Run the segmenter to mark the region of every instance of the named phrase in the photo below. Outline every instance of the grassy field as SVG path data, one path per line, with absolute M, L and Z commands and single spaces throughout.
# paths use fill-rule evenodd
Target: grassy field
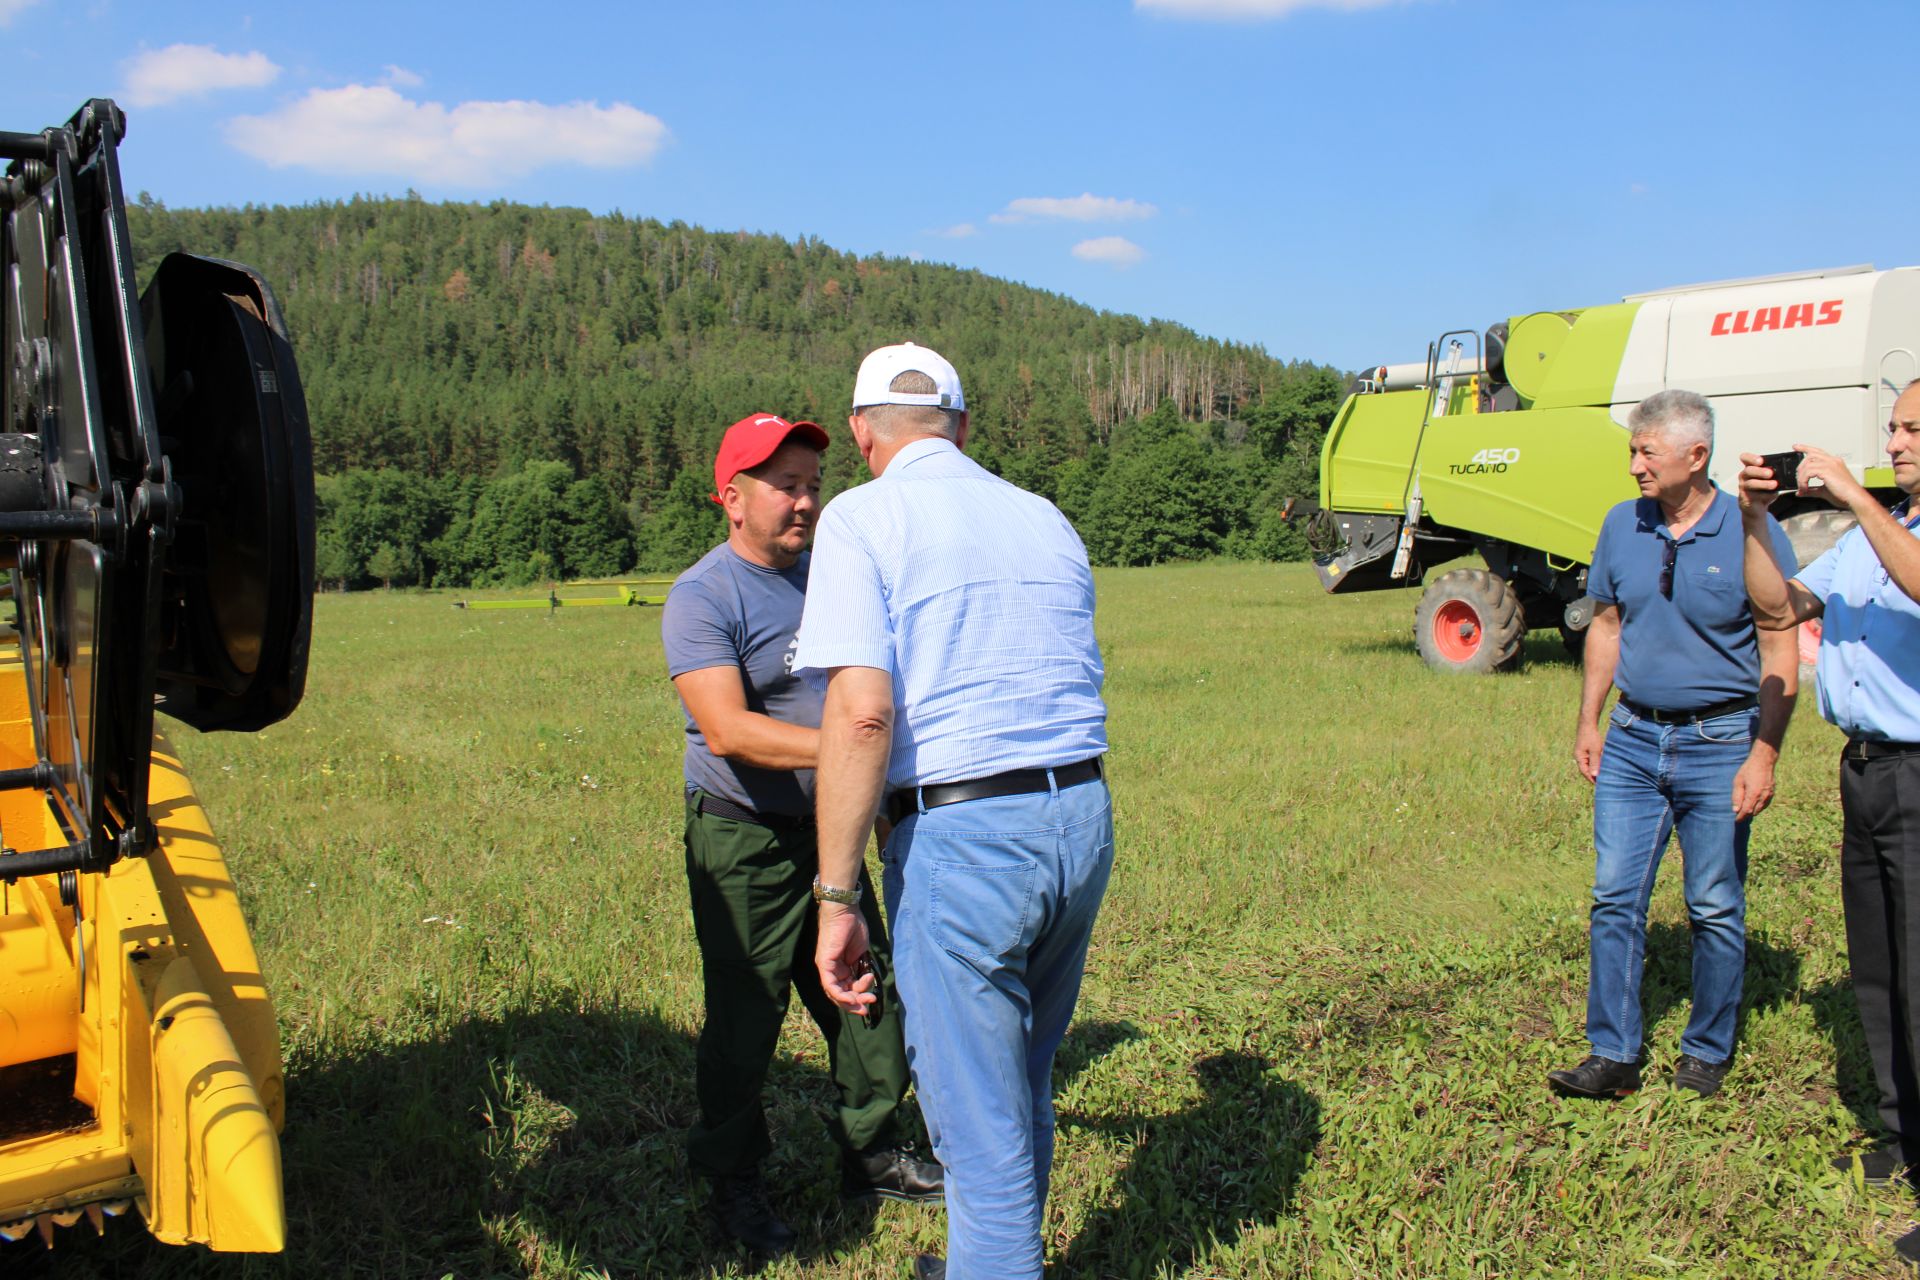
M 1534 636 L 1523 673 L 1492 679 L 1438 678 L 1412 653 L 1410 593 L 1326 599 L 1305 567 L 1205 565 L 1099 575 L 1120 850 L 1077 1020 L 1058 1064 L 1059 1144 L 1047 1235 L 1056 1273 L 1088 1277 L 1869 1276 L 1889 1273 L 1887 1243 L 1911 1224 L 1912 1201 L 1830 1172 L 1827 1155 L 1861 1140 L 1872 1094 L 1845 971 L 1836 885 L 1835 735 L 1804 698 L 1783 765 L 1779 798 L 1753 837 L 1747 1001 L 1739 1056 L 1722 1095 L 1702 1103 L 1665 1085 L 1686 1011 L 1688 937 L 1675 866 L 1662 875 L 1647 958 L 1651 1085 L 1621 1104 L 1577 1104 L 1548 1094 L 1543 1073 L 1582 1056 L 1591 804 L 1570 760 L 1579 673 L 1552 636 Z M 290 1106 L 284 1145 L 291 1245 L 284 1259 L 232 1259 L 156 1245 L 124 1222 L 101 1241 L 67 1230 L 56 1253 L 0 1252 L 0 1268 L 69 1276 L 695 1277 L 746 1274 L 745 1259 L 709 1236 L 679 1150 L 690 1116 L 699 981 L 681 866 L 678 707 L 663 671 L 656 609 L 461 614 L 443 596 L 375 593 L 320 601 L 308 701 L 291 721 L 256 737 L 177 737 L 240 877 L 283 1026 Z M 909 1205 L 847 1212 L 834 1199 L 833 1151 L 816 1118 L 828 1096 L 821 1043 L 795 1007 L 769 1091 L 779 1150 L 769 1172 L 804 1245 L 769 1277 L 897 1277 L 944 1236 L 940 1213 Z

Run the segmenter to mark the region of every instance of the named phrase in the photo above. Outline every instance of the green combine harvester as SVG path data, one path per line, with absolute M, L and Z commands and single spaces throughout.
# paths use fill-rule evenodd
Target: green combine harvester
M 1323 442 L 1319 502 L 1300 504 L 1323 585 L 1334 593 L 1419 586 L 1430 568 L 1477 554 L 1486 568 L 1454 568 L 1427 584 L 1415 614 L 1415 643 L 1430 665 L 1448 671 L 1492 672 L 1516 665 L 1528 630 L 1556 627 L 1576 653 L 1591 615 L 1585 576 L 1606 510 L 1639 492 L 1628 473 L 1626 417 L 1638 401 L 1659 390 L 1682 387 L 1710 397 L 1718 420 L 1711 478 L 1732 492 L 1742 452 L 1773 453 L 1806 442 L 1831 451 L 1890 502 L 1898 495 L 1882 446 L 1893 398 L 1920 372 L 1920 267 L 1880 271 L 1863 266 L 1672 288 L 1628 297 L 1620 303 L 1510 317 L 1485 331 L 1451 331 L 1431 345 L 1424 363 L 1371 368 L 1354 381 Z M 1851 519 L 1816 498 L 1787 498 L 1775 506 L 1803 562 L 1832 544 Z

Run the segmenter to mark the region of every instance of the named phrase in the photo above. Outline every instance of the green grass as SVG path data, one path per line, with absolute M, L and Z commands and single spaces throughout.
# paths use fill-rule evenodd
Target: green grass
M 1550 636 L 1535 636 L 1522 674 L 1485 680 L 1436 677 L 1411 651 L 1411 593 L 1326 599 L 1304 567 L 1200 566 L 1100 574 L 1100 629 L 1107 658 L 1119 853 L 1078 1016 L 1058 1066 L 1059 1145 L 1046 1233 L 1056 1272 L 1073 1276 L 1855 1277 L 1889 1273 L 1887 1242 L 1910 1225 L 1911 1201 L 1829 1172 L 1825 1157 L 1859 1138 L 1872 1093 L 1846 978 L 1836 880 L 1835 735 L 1805 697 L 1783 764 L 1779 798 L 1753 837 L 1747 1001 L 1739 1058 L 1719 1098 L 1690 1102 L 1664 1085 L 1686 1014 L 1687 936 L 1677 865 L 1661 877 L 1649 949 L 1650 1088 L 1618 1105 L 1575 1104 L 1549 1095 L 1543 1073 L 1582 1056 L 1591 793 L 1570 762 L 1579 673 Z M 679 710 L 663 671 L 655 609 L 462 614 L 444 596 L 378 593 L 320 600 L 308 699 L 294 719 L 257 737 L 176 735 L 240 878 L 284 1030 L 290 1111 L 284 1145 L 291 1245 L 284 1259 L 233 1259 L 157 1245 L 124 1223 L 101 1242 L 68 1230 L 54 1255 L 0 1254 L 68 1276 L 697 1276 L 746 1274 L 744 1259 L 709 1237 L 682 1160 L 700 989 L 679 851 Z M 832 1150 L 816 1118 L 829 1097 L 820 1040 L 795 1007 L 768 1092 L 779 1151 L 769 1171 L 804 1247 L 766 1276 L 892 1277 L 944 1238 L 940 1213 L 906 1205 L 850 1213 L 833 1198 Z

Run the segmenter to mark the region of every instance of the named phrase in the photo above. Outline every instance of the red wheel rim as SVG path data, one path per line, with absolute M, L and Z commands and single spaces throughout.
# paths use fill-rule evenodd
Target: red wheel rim
M 1471 660 L 1481 647 L 1484 636 L 1478 612 L 1468 602 L 1456 599 L 1442 603 L 1433 615 L 1432 630 L 1435 651 L 1448 662 L 1462 664 Z

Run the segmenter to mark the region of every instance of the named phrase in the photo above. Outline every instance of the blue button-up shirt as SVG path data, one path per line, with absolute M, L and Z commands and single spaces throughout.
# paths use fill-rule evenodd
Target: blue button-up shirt
M 1618 605 L 1621 617 L 1620 647 L 1614 682 L 1624 697 L 1661 710 L 1687 711 L 1756 693 L 1761 678 L 1757 639 L 1744 583 L 1744 533 L 1735 498 L 1717 489 L 1708 508 L 1685 534 L 1674 540 L 1656 498 L 1641 498 L 1616 505 L 1604 520 L 1588 576 L 1588 594 L 1597 601 Z M 1796 565 L 1790 542 L 1771 516 L 1768 523 L 1776 558 L 1787 573 Z M 1666 592 L 1660 589 L 1670 549 L 1673 567 Z
M 1824 603 L 1817 671 L 1817 687 L 1821 715 L 1850 736 L 1909 743 L 1920 742 L 1920 605 L 1893 584 L 1864 532 L 1856 527 L 1797 576 L 1797 580 Z M 1910 532 L 1920 520 L 1920 512 L 1906 519 Z
M 901 448 L 878 479 L 840 494 L 826 506 L 817 529 L 795 670 L 863 666 L 891 672 L 896 715 L 887 782 L 891 788 L 971 780 L 1018 768 L 1056 768 L 1106 751 L 1103 662 L 1094 636 L 1094 589 L 1087 556 L 1077 533 L 1052 504 L 992 475 L 943 439 L 921 439 Z

